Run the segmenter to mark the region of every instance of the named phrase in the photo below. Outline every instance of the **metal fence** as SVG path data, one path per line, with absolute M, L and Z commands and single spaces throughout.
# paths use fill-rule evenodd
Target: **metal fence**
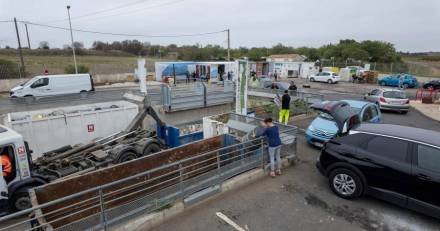
M 186 110 L 206 107 L 224 104 L 233 103 L 234 101 L 234 93 L 233 83 L 229 81 L 225 81 L 225 83 L 223 86 L 215 84 L 209 84 L 202 82 L 189 83 L 189 84 L 173 86 L 166 85 L 162 85 L 161 92 L 162 101 L 165 111 L 169 112 L 176 111 Z
M 258 138 L 237 144 L 228 134 L 229 138 L 229 146 L 221 148 L 204 153 L 131 176 L 127 176 L 126 178 L 70 195 L 26 210 L 0 218 L 0 231 L 15 230 L 101 230 L 128 220 L 142 214 L 152 213 L 170 207 L 174 203 L 180 201 L 186 204 L 194 203 L 219 191 L 223 182 L 228 179 L 251 169 L 264 167 L 267 162 L 267 158 L 264 138 Z M 282 130 L 284 146 L 283 153 L 292 153 L 291 145 L 296 144 L 295 139 L 297 128 L 283 125 Z M 73 204 L 65 203 L 75 198 L 80 201 Z M 242 120 L 247 120 L 250 118 L 232 115 Z M 33 214 L 33 218 L 26 218 L 25 214 Z M 77 219 L 80 214 L 89 214 L 83 217 Z M 57 209 L 50 209 L 58 205 Z M 84 199 L 86 195 L 91 195 Z

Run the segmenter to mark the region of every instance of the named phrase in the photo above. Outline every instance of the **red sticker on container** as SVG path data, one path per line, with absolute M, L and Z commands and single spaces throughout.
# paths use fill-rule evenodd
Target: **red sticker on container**
M 94 124 L 90 124 L 88 125 L 87 126 L 88 132 L 94 132 Z

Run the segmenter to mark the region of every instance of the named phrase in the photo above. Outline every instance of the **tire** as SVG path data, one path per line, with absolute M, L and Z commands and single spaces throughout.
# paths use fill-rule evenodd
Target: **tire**
M 25 95 L 24 97 L 24 101 L 27 103 L 34 103 L 32 102 L 36 101 L 35 97 L 32 95 Z
M 405 89 L 409 88 L 409 85 L 407 84 L 403 84 L 403 89 Z
M 333 81 L 330 79 L 328 79 L 327 83 L 329 84 L 333 84 Z
M 130 151 L 126 152 L 120 155 L 118 163 L 121 163 L 133 160 L 137 158 L 137 155 L 134 153 Z
M 404 115 L 405 115 L 409 112 L 407 111 L 401 111 L 400 113 Z
M 338 196 L 345 199 L 354 199 L 360 197 L 362 194 L 364 189 L 364 185 L 361 179 L 357 174 L 350 170 L 345 168 L 337 168 L 330 173 L 329 178 L 329 185 L 332 191 Z
M 315 79 L 314 78 L 310 78 L 310 82 L 315 82 Z
M 161 151 L 161 150 L 160 146 L 154 143 L 151 143 L 149 144 L 145 147 L 143 151 L 142 156 L 147 156 L 154 153 Z
M 385 86 L 386 86 L 386 83 L 383 81 L 382 81 L 378 83 L 380 84 L 378 85 Z
M 11 204 L 11 208 L 15 211 L 21 211 L 32 207 L 31 200 L 29 196 L 28 189 L 30 189 L 29 187 L 25 187 L 20 189 L 16 192 L 14 194 L 12 197 Z

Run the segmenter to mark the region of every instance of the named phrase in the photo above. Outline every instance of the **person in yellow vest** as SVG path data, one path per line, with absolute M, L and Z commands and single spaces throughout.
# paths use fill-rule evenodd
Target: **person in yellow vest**
M 291 98 L 288 93 L 288 90 L 285 90 L 283 95 L 281 98 L 281 108 L 279 112 L 279 123 L 283 123 L 287 125 L 289 121 L 290 105 Z

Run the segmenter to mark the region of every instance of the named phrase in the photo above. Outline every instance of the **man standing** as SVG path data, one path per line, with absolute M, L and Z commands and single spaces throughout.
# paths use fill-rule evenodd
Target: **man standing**
M 7 150 L 4 146 L 3 151 L 1 154 L 2 172 L 3 177 L 6 179 L 7 179 L 12 172 L 12 167 L 10 159 L 7 153 Z
M 266 118 L 262 124 L 265 128 L 260 131 L 256 136 L 257 137 L 266 136 L 268 139 L 268 149 L 270 161 L 270 176 L 275 178 L 275 174 L 280 175 L 281 175 L 281 168 L 282 166 L 280 154 L 281 148 L 281 141 L 279 133 L 279 129 L 278 126 L 274 125 L 272 119 L 273 118 Z M 276 169 L 276 173 L 275 170 L 275 163 L 277 164 Z
M 281 99 L 281 108 L 279 112 L 279 123 L 283 123 L 283 122 L 283 118 L 285 122 L 284 123 L 287 125 L 289 121 L 290 103 L 291 99 L 288 93 L 288 90 L 285 90 L 283 95 Z

